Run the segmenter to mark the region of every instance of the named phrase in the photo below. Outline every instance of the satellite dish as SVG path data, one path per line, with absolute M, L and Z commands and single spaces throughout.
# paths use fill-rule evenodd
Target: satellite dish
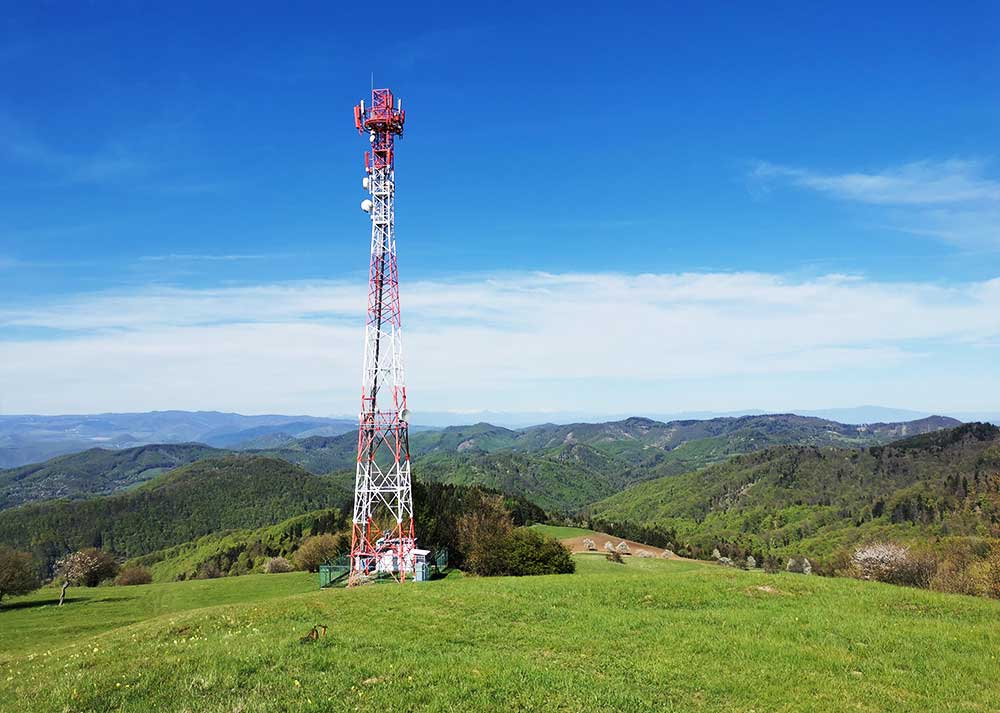
M 370 184 L 369 179 L 366 175 L 362 181 L 362 185 L 364 189 L 368 189 Z
M 404 409 L 399 412 L 399 417 L 400 421 L 405 422 L 409 422 L 410 413 L 408 409 Z
M 370 213 L 372 209 L 373 205 L 372 201 L 368 199 L 361 200 L 361 209 L 365 212 Z

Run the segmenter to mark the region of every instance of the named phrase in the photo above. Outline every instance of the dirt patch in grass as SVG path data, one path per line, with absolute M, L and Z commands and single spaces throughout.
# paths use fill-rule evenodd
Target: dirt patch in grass
M 744 590 L 748 595 L 755 596 L 765 595 L 776 596 L 784 595 L 787 593 L 768 585 L 757 585 Z
M 583 541 L 592 540 L 596 547 L 596 553 L 606 553 L 605 543 L 609 542 L 616 548 L 623 540 L 628 545 L 630 552 L 621 554 L 625 556 L 637 557 L 638 551 L 644 551 L 657 558 L 661 558 L 665 550 L 637 542 L 599 533 L 595 534 L 563 539 L 559 541 L 574 553 L 585 553 L 589 551 Z M 683 559 L 673 554 L 669 559 Z

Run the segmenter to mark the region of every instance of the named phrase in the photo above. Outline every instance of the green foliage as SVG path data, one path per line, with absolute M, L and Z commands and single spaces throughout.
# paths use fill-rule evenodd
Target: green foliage
M 265 574 L 281 574 L 290 572 L 294 570 L 293 564 L 283 557 L 273 557 L 266 562 L 263 570 Z
M 211 563 L 221 573 L 229 576 L 242 575 L 261 570 L 272 557 L 290 557 L 303 539 L 321 533 L 338 532 L 349 525 L 342 510 L 337 509 L 325 509 L 293 517 L 275 525 L 270 525 L 253 530 L 245 529 L 218 532 L 133 559 L 128 563 L 150 568 L 156 582 L 195 578 L 201 569 Z
M 17 551 L 4 545 L 0 545 L 0 605 L 4 596 L 14 596 L 26 594 L 38 588 L 40 584 L 32 557 L 29 553 Z
M 257 711 L 397 710 L 642 711 L 844 711 L 845 701 L 858 710 L 952 710 L 957 702 L 970 711 L 993 711 L 1000 693 L 994 656 L 1000 647 L 1000 602 L 850 580 L 750 572 L 689 562 L 634 558 L 623 568 L 598 555 L 582 555 L 572 576 L 497 578 L 459 577 L 410 586 L 316 591 L 316 576 L 305 573 L 155 584 L 128 591 L 100 588 L 76 592 L 82 606 L 37 606 L 53 599 L 50 590 L 31 594 L 0 614 L 0 710 Z M 372 611 L 406 612 L 405 631 L 370 626 Z M 317 623 L 330 625 L 328 636 L 306 646 L 299 639 Z
M 480 576 L 517 576 L 570 573 L 574 571 L 574 565 L 569 552 L 559 541 L 533 528 L 515 528 L 500 496 L 485 497 L 479 507 L 465 514 L 458 523 L 458 532 L 467 570 Z
M 305 538 L 293 556 L 296 568 L 312 572 L 317 572 L 322 564 L 342 554 L 348 553 L 350 549 L 350 535 L 343 533 L 337 535 L 329 534 L 320 534 Z
M 610 523 L 633 522 L 675 531 L 679 549 L 695 555 L 728 546 L 754 556 L 803 554 L 825 559 L 860 542 L 879 540 L 909 541 L 956 535 L 987 538 L 1000 536 L 1000 466 L 991 459 L 1000 442 L 1000 430 L 983 424 L 968 424 L 954 430 L 917 437 L 893 444 L 860 450 L 795 446 L 780 446 L 740 456 L 700 470 L 639 484 L 591 506 L 591 521 L 597 529 L 610 529 Z M 630 535 L 634 540 L 647 541 L 642 535 Z
M 149 570 L 143 567 L 135 566 L 126 566 L 121 569 L 115 581 L 116 586 L 129 586 L 149 584 L 152 582 L 152 575 Z
M 575 565 L 568 549 L 557 540 L 529 528 L 518 528 L 508 534 L 502 544 L 506 562 L 504 574 L 515 576 L 528 576 L 552 574 L 569 574 L 575 572 Z
M 80 501 L 49 501 L 0 512 L 0 541 L 35 552 L 39 560 L 49 565 L 65 552 L 86 547 L 99 547 L 125 557 L 136 557 L 220 530 L 261 527 L 301 513 L 346 504 L 351 497 L 337 481 L 313 476 L 297 467 L 280 460 L 249 456 L 228 456 L 200 461 L 174 470 L 126 493 Z

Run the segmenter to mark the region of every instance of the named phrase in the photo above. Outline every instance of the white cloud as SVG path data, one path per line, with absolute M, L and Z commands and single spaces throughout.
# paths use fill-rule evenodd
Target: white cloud
M 764 182 L 780 180 L 842 200 L 884 207 L 892 210 L 889 218 L 897 229 L 916 234 L 931 236 L 974 247 L 1000 247 L 1000 182 L 985 176 L 985 162 L 952 159 L 944 161 L 923 161 L 909 163 L 875 172 L 855 172 L 839 174 L 826 174 L 805 169 L 762 162 L 756 165 L 751 176 Z
M 967 369 L 969 354 L 983 360 L 973 392 L 958 395 L 946 405 L 973 407 L 992 387 L 998 393 L 995 344 L 1000 337 L 1000 279 L 966 284 L 882 283 L 838 274 L 803 281 L 763 273 L 621 274 L 535 274 L 471 276 L 452 281 L 418 281 L 402 285 L 405 349 L 411 393 L 422 409 L 595 410 L 660 410 L 841 403 L 835 385 L 870 371 L 898 394 L 921 369 Z M 71 330 L 69 335 L 51 339 L 13 338 L 0 342 L 0 407 L 5 411 L 94 411 L 177 407 L 318 413 L 351 413 L 359 386 L 365 285 L 354 282 L 322 282 L 195 290 L 149 289 L 134 293 L 92 294 L 32 308 L 0 310 L 0 328 Z M 791 382 L 817 393 L 781 393 Z M 879 401 L 877 394 L 857 393 L 857 403 Z

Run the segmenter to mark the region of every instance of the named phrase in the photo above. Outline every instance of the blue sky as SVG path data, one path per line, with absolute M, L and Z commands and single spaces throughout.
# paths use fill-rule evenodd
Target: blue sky
M 596 412 L 821 408 L 873 402 L 931 411 L 1000 409 L 1000 92 L 995 3 L 967 3 L 959 10 L 909 4 L 695 3 L 627 10 L 613 4 L 401 4 L 376 21 L 361 7 L 320 4 L 142 7 L 132 3 L 42 4 L 6 10 L 0 29 L 0 346 L 0 413 L 204 408 L 341 414 L 355 411 L 369 227 L 358 207 L 364 141 L 353 131 L 351 106 L 366 95 L 371 75 L 403 97 L 408 128 L 398 152 L 397 218 L 411 402 L 428 410 L 582 410 Z

